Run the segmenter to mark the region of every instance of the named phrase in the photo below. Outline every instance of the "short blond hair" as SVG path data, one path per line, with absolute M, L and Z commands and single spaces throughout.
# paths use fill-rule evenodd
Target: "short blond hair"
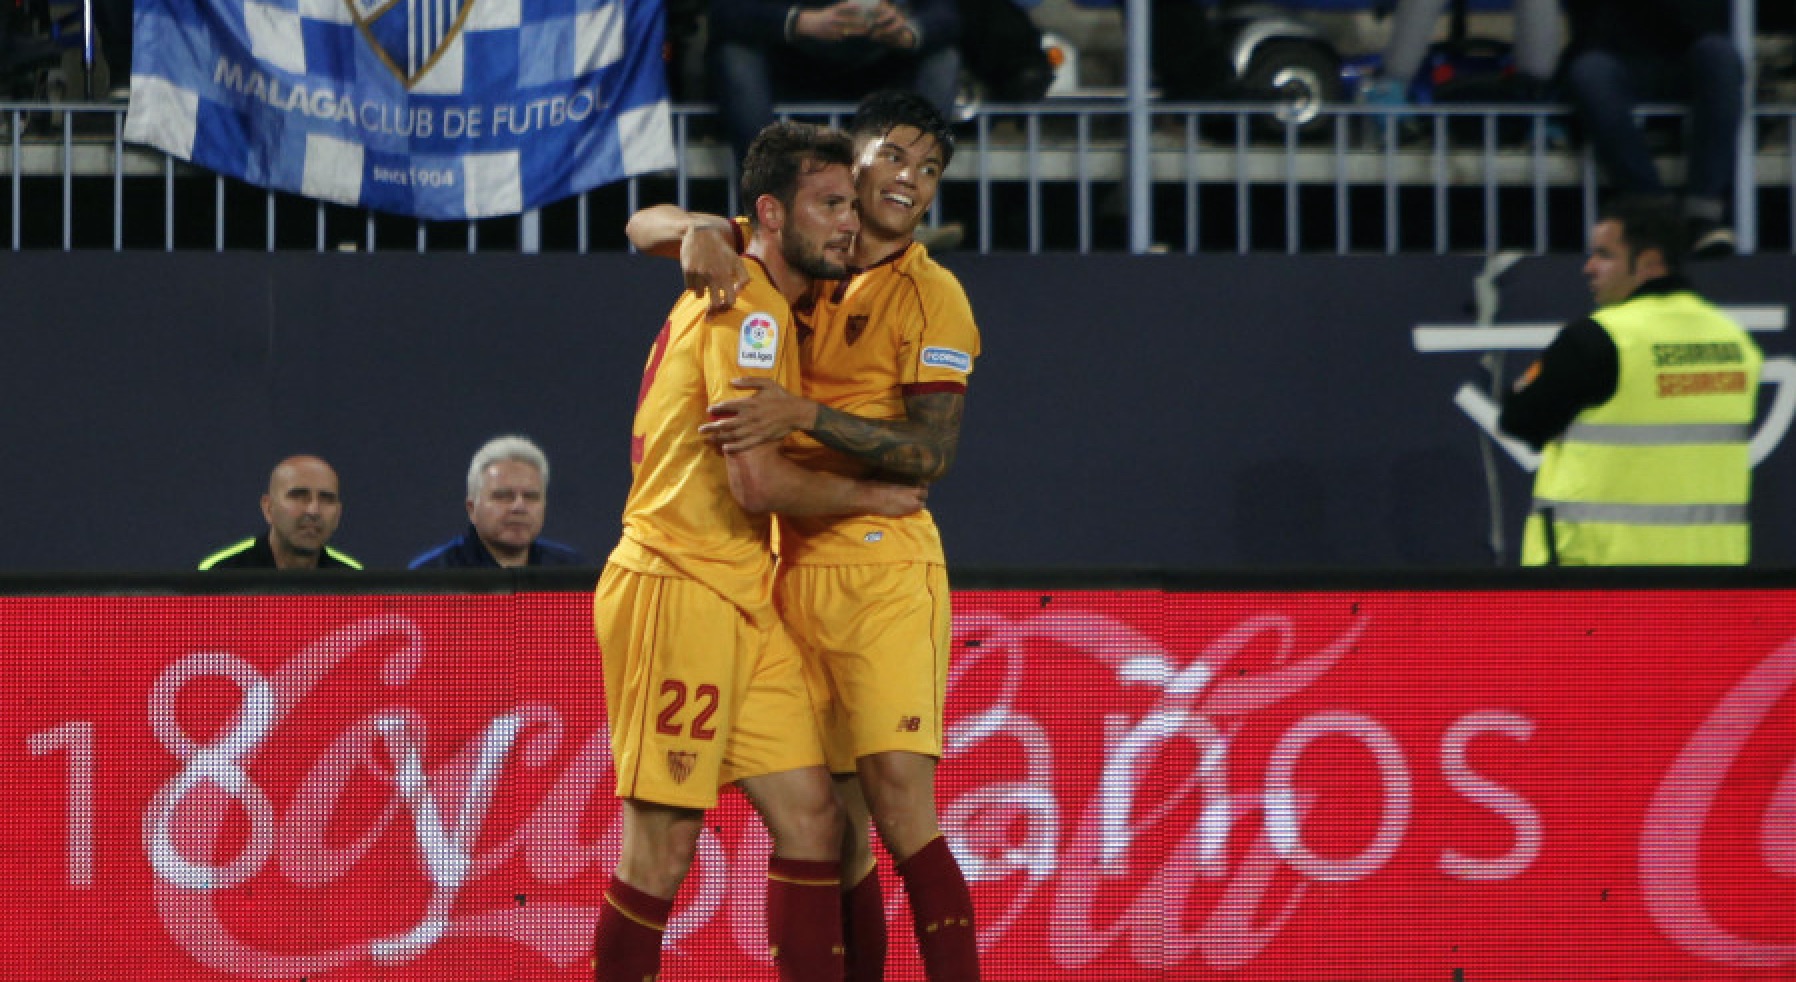
M 489 440 L 475 454 L 470 465 L 467 480 L 467 492 L 469 500 L 477 500 L 484 489 L 487 469 L 494 464 L 502 461 L 513 460 L 529 464 L 537 469 L 542 479 L 545 495 L 549 484 L 550 468 L 545 454 L 533 441 L 521 435 L 503 435 Z

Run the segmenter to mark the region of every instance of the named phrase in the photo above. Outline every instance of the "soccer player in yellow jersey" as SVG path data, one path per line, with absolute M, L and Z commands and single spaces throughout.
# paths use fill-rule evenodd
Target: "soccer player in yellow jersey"
M 977 979 L 977 944 L 966 880 L 941 836 L 935 808 L 935 768 L 942 751 L 942 717 L 950 639 L 949 596 L 941 543 L 932 519 L 925 512 L 899 519 L 801 517 L 781 519 L 778 609 L 828 690 L 824 739 L 851 825 L 843 856 L 844 920 L 850 982 L 882 979 L 886 921 L 866 829 L 868 812 L 893 858 L 912 906 L 916 936 L 930 982 Z M 957 450 L 967 376 L 979 351 L 979 336 L 963 289 L 912 237 L 933 200 L 954 145 L 947 124 L 930 104 L 911 93 L 881 92 L 864 100 L 852 123 L 861 224 L 851 280 L 817 284 L 811 313 L 800 317 L 802 398 L 776 380 L 743 377 L 737 384 L 755 394 L 721 403 L 704 430 L 729 453 L 749 452 L 800 430 L 787 444 L 787 455 L 809 467 L 833 473 L 929 483 L 945 475 Z M 689 285 L 720 304 L 738 283 L 732 224 L 662 205 L 632 217 L 630 237 L 643 250 L 681 257 Z
M 773 444 L 724 456 L 698 432 L 710 405 L 730 397 L 732 379 L 746 377 L 798 384 L 790 305 L 819 277 L 840 276 L 858 224 L 850 175 L 851 145 L 843 134 L 802 124 L 776 123 L 762 132 L 743 164 L 743 199 L 753 207 L 750 278 L 728 308 L 712 311 L 701 297 L 681 298 L 654 343 L 644 372 L 632 434 L 632 486 L 625 506 L 624 532 L 600 579 L 593 602 L 619 797 L 623 799 L 622 851 L 595 929 L 595 978 L 600 982 L 639 982 L 654 978 L 672 900 L 692 860 L 704 817 L 723 784 L 735 783 L 759 812 L 773 839 L 767 907 L 769 941 L 782 981 L 833 982 L 843 977 L 839 866 L 843 827 L 814 720 L 818 717 L 797 650 L 774 612 L 770 514 L 907 516 L 922 508 L 922 489 L 807 470 L 787 461 Z

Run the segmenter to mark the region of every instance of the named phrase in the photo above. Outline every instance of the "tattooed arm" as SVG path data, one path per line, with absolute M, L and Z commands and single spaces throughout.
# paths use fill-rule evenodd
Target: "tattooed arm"
M 716 419 L 700 428 L 727 453 L 737 453 L 762 444 L 778 441 L 795 430 L 802 430 L 824 445 L 869 466 L 888 479 L 928 483 L 939 479 L 947 473 L 957 452 L 965 398 L 963 391 L 932 391 L 905 395 L 906 419 L 874 420 L 849 414 L 788 392 L 769 379 L 737 379 L 737 387 L 758 390 L 751 396 L 711 406 L 711 413 Z
M 964 392 L 934 392 L 905 396 L 907 418 L 894 420 L 870 420 L 820 405 L 814 425 L 805 431 L 820 443 L 873 467 L 881 474 L 912 481 L 933 482 L 946 475 L 957 453 L 965 398 Z

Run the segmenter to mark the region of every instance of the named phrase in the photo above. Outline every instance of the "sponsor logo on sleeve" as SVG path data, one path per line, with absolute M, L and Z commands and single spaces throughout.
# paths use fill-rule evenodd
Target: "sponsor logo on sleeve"
M 756 311 L 743 320 L 740 331 L 738 355 L 738 365 L 742 367 L 771 370 L 776 364 L 779 338 L 778 322 L 769 314 Z
M 964 373 L 971 372 L 971 358 L 969 354 L 958 350 L 942 347 L 924 347 L 921 356 L 921 364 L 927 367 L 945 368 Z

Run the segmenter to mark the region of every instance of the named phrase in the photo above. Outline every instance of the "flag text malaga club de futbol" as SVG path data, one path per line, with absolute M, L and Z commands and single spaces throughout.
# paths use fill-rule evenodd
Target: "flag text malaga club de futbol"
M 433 219 L 479 218 L 520 212 L 621 178 L 674 166 L 663 49 L 662 0 L 136 0 L 134 28 L 135 64 L 125 137 L 245 182 L 340 203 Z

